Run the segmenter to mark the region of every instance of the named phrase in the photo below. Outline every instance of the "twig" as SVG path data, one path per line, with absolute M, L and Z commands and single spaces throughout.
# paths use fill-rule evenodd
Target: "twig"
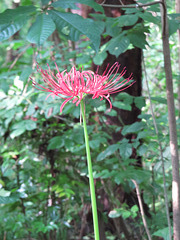
M 138 185 L 136 181 L 132 179 L 130 180 L 134 183 L 136 190 L 138 200 L 141 214 L 144 226 L 145 229 L 149 240 L 152 240 L 148 227 L 146 220 L 143 206 L 142 201 L 140 194 L 139 186 Z
M 18 60 L 26 51 L 31 45 L 30 43 L 29 45 L 27 45 L 23 51 L 19 53 L 11 65 L 8 70 L 9 71 L 12 69 Z
M 161 163 L 162 163 L 163 182 L 164 193 L 165 203 L 167 219 L 169 231 L 169 238 L 170 240 L 172 239 L 171 234 L 171 226 L 169 210 L 168 197 L 166 186 L 165 168 L 163 154 L 162 146 L 161 142 L 159 138 L 159 133 L 155 117 L 153 109 L 153 107 L 150 92 L 147 76 L 147 74 L 145 66 L 144 57 L 143 58 L 142 62 L 144 67 L 144 72 L 146 84 L 147 88 L 148 96 L 150 103 L 150 108 L 152 117 L 155 130 L 157 137 L 159 147 Z

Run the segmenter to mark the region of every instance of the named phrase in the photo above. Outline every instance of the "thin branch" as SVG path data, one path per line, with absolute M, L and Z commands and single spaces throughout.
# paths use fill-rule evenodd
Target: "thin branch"
M 10 71 L 14 66 L 19 59 L 26 51 L 31 45 L 32 44 L 30 44 L 26 46 L 23 51 L 19 53 L 9 68 L 8 71 Z
M 169 238 L 170 240 L 172 239 L 171 234 L 171 226 L 169 210 L 168 196 L 166 186 L 165 168 L 164 160 L 163 155 L 162 144 L 160 139 L 159 138 L 159 133 L 155 117 L 152 102 L 150 92 L 147 76 L 147 74 L 145 66 L 144 57 L 143 58 L 143 62 L 145 79 L 147 88 L 148 96 L 150 103 L 150 108 L 152 117 L 155 130 L 157 137 L 159 147 L 161 163 L 162 163 L 163 182 L 164 193 L 165 203 L 167 219 L 169 231 Z
M 134 183 L 136 190 L 138 200 L 141 214 L 144 226 L 145 229 L 149 240 L 152 240 L 148 227 L 146 220 L 143 206 L 142 199 L 141 199 L 139 187 L 136 181 L 132 179 L 130 180 Z

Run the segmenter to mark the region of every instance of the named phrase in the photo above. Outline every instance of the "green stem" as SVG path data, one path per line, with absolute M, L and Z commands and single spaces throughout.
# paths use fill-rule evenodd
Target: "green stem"
M 92 164 L 90 152 L 89 142 L 87 128 L 85 114 L 85 109 L 83 100 L 81 100 L 81 107 L 83 120 L 84 132 L 86 148 L 87 160 L 88 168 L 89 178 L 90 192 L 91 196 L 92 210 L 93 220 L 94 228 L 95 240 L 99 240 L 100 239 L 99 236 L 98 217 L 97 210 L 96 199 L 94 183 L 93 176 L 92 168 Z

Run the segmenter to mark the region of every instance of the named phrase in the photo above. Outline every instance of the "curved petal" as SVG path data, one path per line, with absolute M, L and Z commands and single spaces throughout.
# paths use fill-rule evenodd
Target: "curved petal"
M 61 113 L 66 103 L 70 101 L 73 97 L 66 99 L 62 104 L 60 108 L 60 111 Z

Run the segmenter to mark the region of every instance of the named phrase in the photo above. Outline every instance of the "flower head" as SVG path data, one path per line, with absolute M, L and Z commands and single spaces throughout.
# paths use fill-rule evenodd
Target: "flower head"
M 56 64 L 57 73 L 56 75 L 53 73 L 48 64 L 49 70 L 43 70 L 37 63 L 37 68 L 38 72 L 40 72 L 44 82 L 45 82 L 46 86 L 40 84 L 33 80 L 33 84 L 35 88 L 42 91 L 49 92 L 49 94 L 47 97 L 51 96 L 53 97 L 58 96 L 61 98 L 65 99 L 60 108 L 60 112 L 62 112 L 63 108 L 67 102 L 71 101 L 70 100 L 78 106 L 82 99 L 88 94 L 92 95 L 92 99 L 99 98 L 100 96 L 100 100 L 106 99 L 109 103 L 112 109 L 112 104 L 109 98 L 111 94 L 119 92 L 131 86 L 135 82 L 131 82 L 128 86 L 127 84 L 132 80 L 132 74 L 127 78 L 120 81 L 120 80 L 126 72 L 125 67 L 119 75 L 118 71 L 121 66 L 116 62 L 113 66 L 108 69 L 108 65 L 102 76 L 98 74 L 98 69 L 95 74 L 93 71 L 87 70 L 88 71 L 78 70 L 74 67 L 68 72 L 65 70 L 60 72 Z

